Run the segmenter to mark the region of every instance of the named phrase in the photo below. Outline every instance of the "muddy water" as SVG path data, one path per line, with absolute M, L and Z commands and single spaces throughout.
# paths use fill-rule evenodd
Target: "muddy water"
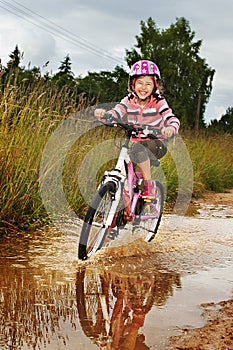
M 65 236 L 52 227 L 26 235 L 22 233 L 0 237 L 0 259 L 1 272 L 0 285 L 0 349 L 66 349 L 70 350 L 79 349 L 85 350 L 94 349 L 167 349 L 169 336 L 179 333 L 181 328 L 203 326 L 200 304 L 213 301 L 225 300 L 232 296 L 233 286 L 233 209 L 226 206 L 204 206 L 197 215 L 191 217 L 165 216 L 158 235 L 153 243 L 148 245 L 139 240 L 123 246 L 114 247 L 101 252 L 94 258 L 83 264 L 77 261 L 77 236 L 73 234 L 73 229 Z

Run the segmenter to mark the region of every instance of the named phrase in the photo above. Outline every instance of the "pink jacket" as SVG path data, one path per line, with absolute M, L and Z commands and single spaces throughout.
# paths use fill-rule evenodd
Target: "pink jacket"
M 164 97 L 158 94 L 152 96 L 149 102 L 143 107 L 137 104 L 137 97 L 132 94 L 123 98 L 120 103 L 116 104 L 114 108 L 107 112 L 112 114 L 116 117 L 122 118 L 126 115 L 130 124 L 144 125 L 148 125 L 152 127 L 158 128 L 162 128 L 164 126 L 172 126 L 175 130 L 177 135 L 179 129 L 180 123 L 178 118 L 173 115 L 172 109 L 168 105 Z

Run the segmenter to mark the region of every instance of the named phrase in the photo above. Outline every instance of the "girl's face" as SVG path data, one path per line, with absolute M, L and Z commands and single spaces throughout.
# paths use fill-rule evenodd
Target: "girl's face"
M 155 86 L 154 85 L 154 78 L 151 76 L 141 76 L 136 79 L 135 84 L 134 90 L 137 95 L 140 98 L 138 99 L 144 100 L 148 98 L 152 93 Z

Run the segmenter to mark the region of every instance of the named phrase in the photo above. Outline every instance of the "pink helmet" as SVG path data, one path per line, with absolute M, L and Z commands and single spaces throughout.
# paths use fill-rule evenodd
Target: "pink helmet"
M 135 78 L 139 76 L 148 76 L 146 75 L 154 76 L 155 90 L 157 89 L 158 85 L 158 81 L 161 80 L 160 72 L 157 66 L 154 62 L 147 60 L 140 60 L 133 64 L 130 71 L 129 87 L 129 91 L 134 91 Z
M 147 60 L 141 60 L 133 64 L 130 71 L 130 77 L 132 78 L 137 76 L 146 75 L 150 75 L 157 76 L 155 77 L 159 80 L 161 79 L 160 72 L 157 66 L 154 62 Z

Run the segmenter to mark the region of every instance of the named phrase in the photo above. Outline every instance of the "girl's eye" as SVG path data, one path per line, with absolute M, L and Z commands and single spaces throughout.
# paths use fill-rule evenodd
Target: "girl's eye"
M 153 84 L 152 82 L 147 82 L 137 81 L 136 84 L 136 86 L 142 88 L 140 87 L 145 87 L 150 88 L 154 85 Z

